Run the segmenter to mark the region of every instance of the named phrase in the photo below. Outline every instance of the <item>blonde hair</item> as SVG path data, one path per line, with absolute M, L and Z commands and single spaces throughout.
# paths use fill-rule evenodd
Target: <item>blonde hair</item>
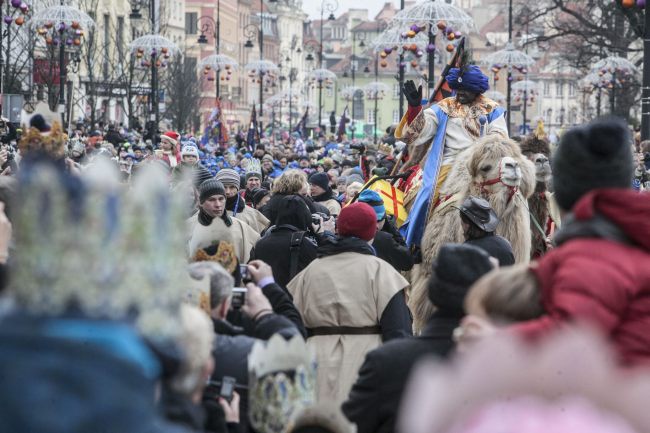
M 211 319 L 200 308 L 183 303 L 180 308 L 180 316 L 181 330 L 178 339 L 178 344 L 184 354 L 184 359 L 178 373 L 169 381 L 173 390 L 184 395 L 190 395 L 201 386 L 201 378 L 203 370 L 210 361 L 212 356 L 212 348 L 216 339 Z
M 523 264 L 495 269 L 482 277 L 472 286 L 465 300 L 465 311 L 469 310 L 472 304 L 478 304 L 490 319 L 502 322 L 519 322 L 537 318 L 544 314 L 538 282 L 528 265 Z
M 299 193 L 307 183 L 307 175 L 302 170 L 296 169 L 290 169 L 281 174 L 273 183 L 272 192 L 274 194 L 289 195 L 294 195 Z

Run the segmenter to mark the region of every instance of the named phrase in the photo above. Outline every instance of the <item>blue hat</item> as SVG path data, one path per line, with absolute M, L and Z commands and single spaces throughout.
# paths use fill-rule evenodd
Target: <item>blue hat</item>
M 377 221 L 383 220 L 386 214 L 384 203 L 381 197 L 377 192 L 370 190 L 363 190 L 359 196 L 358 201 L 363 202 L 369 205 L 373 208 L 375 212 L 377 217 Z
M 450 88 L 456 90 L 464 90 L 481 94 L 485 92 L 489 89 L 489 78 L 482 72 L 478 66 L 474 65 L 470 65 L 464 68 L 451 68 L 446 78 Z

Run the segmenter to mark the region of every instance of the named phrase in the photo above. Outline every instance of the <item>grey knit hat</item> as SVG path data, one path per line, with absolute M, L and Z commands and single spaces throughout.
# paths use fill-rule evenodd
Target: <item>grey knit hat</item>
M 225 189 L 223 184 L 216 179 L 212 178 L 204 181 L 199 187 L 199 200 L 201 204 L 210 197 L 214 195 L 223 195 L 225 198 Z
M 241 179 L 237 171 L 227 168 L 225 168 L 216 173 L 215 179 L 221 182 L 225 186 L 233 186 L 240 190 Z

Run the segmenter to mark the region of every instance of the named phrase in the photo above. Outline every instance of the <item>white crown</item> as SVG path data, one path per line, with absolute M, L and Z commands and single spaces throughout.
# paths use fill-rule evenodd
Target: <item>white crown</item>
M 288 341 L 276 334 L 267 342 L 256 342 L 248 358 L 249 380 L 249 416 L 252 425 L 257 432 L 264 433 L 279 433 L 284 432 L 289 421 L 296 412 L 313 404 L 316 400 L 316 366 L 314 353 L 300 336 L 296 336 Z
M 262 170 L 260 160 L 256 158 L 252 158 L 254 159 L 251 159 L 248 165 L 246 173 L 256 173 L 261 175 L 262 174 Z
M 182 297 L 179 290 L 187 280 L 182 234 L 183 212 L 178 198 L 169 193 L 168 180 L 154 165 L 143 168 L 130 191 L 124 190 L 120 183 L 116 166 L 101 158 L 78 179 L 49 164 L 38 163 L 21 165 L 20 199 L 16 205 L 15 231 L 16 249 L 11 288 L 19 305 L 37 314 L 58 315 L 76 307 L 87 317 L 125 319 L 134 318 L 140 332 L 154 339 L 174 337 L 179 328 L 175 320 Z

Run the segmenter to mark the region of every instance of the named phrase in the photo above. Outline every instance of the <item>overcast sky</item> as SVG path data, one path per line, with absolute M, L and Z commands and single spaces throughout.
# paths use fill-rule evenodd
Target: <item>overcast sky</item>
M 374 17 L 386 2 L 393 2 L 398 8 L 399 6 L 400 0 L 337 0 L 339 5 L 338 9 L 334 12 L 335 16 L 338 16 L 352 7 L 356 9 L 361 8 L 365 8 L 369 10 L 369 18 Z M 303 0 L 303 9 L 309 14 L 311 19 L 320 19 L 320 14 L 321 0 Z

